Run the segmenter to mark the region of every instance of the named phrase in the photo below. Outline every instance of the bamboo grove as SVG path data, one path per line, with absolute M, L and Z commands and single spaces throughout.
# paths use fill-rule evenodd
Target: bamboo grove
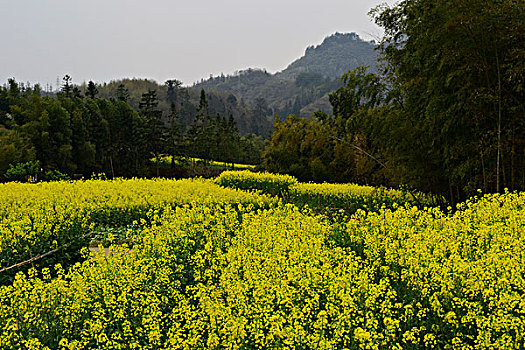
M 289 173 L 304 181 L 358 182 L 363 184 L 408 185 L 421 191 L 442 196 L 452 203 L 463 201 L 480 189 L 486 192 L 501 192 L 505 189 L 525 190 L 525 97 L 524 93 L 525 51 L 525 6 L 519 1 L 448 0 L 444 1 L 404 0 L 391 6 L 381 5 L 371 10 L 370 15 L 385 33 L 378 47 L 380 66 L 375 72 L 372 67 L 359 67 L 341 76 L 344 85 L 328 96 L 334 113 L 315 112 L 309 119 L 294 117 L 276 121 L 271 143 L 265 150 L 264 163 L 268 171 Z

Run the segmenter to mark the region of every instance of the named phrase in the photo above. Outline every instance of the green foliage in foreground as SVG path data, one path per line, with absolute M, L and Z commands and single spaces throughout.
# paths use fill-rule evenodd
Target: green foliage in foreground
M 63 180 L 65 181 L 70 180 L 68 175 L 64 174 L 57 170 L 51 170 L 43 172 L 40 166 L 40 162 L 38 161 L 30 161 L 22 163 L 11 164 L 9 168 L 5 173 L 5 177 L 7 181 L 29 182 L 36 182 L 40 180 L 51 181 L 59 181 Z
M 5 176 L 7 180 L 12 181 L 18 181 L 23 182 L 35 180 L 37 175 L 40 171 L 40 161 L 30 161 L 23 163 L 19 163 L 15 165 L 10 165 L 9 169 L 6 171 Z
M 513 193 L 486 197 L 478 202 L 466 204 L 450 217 L 436 209 L 422 210 L 411 208 L 368 214 L 361 212 L 344 224 L 330 224 L 322 218 L 303 213 L 291 205 L 258 212 L 221 206 L 165 208 L 162 213 L 151 212 L 149 218 L 155 224 L 139 233 L 132 249 L 113 247 L 112 254 L 106 258 L 100 253 L 67 272 L 55 266 L 57 277 L 52 279 L 48 270 L 18 275 L 13 285 L 0 287 L 0 339 L 3 349 L 125 349 L 267 349 L 284 348 L 317 349 L 516 349 L 524 347 L 525 315 L 525 266 L 524 261 L 525 195 Z

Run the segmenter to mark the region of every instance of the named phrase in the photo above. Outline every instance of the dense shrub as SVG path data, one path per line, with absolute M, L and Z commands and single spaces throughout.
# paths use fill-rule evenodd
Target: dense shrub
M 287 175 L 280 175 L 268 173 L 259 173 L 248 171 L 225 171 L 216 179 L 216 183 L 223 187 L 234 188 L 244 190 L 254 190 L 271 195 L 283 195 L 287 193 L 293 185 L 297 183 L 297 181 L 294 177 Z

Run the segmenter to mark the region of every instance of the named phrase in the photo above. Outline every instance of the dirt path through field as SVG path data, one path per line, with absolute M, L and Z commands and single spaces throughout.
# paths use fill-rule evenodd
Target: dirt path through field
M 91 247 L 90 245 L 89 250 L 95 255 L 99 253 L 100 253 L 100 251 L 99 247 Z M 111 255 L 109 247 L 104 247 L 106 248 L 103 248 L 104 253 L 106 258 L 110 256 Z M 127 253 L 132 250 L 130 249 L 125 253 Z

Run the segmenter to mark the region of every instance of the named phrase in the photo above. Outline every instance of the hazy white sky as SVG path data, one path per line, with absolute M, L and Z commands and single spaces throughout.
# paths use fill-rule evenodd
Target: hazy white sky
M 356 32 L 365 39 L 370 40 L 381 35 L 381 31 L 371 20 L 367 14 L 370 8 L 388 0 L 256 0 L 148 0 L 0 0 L 2 41 L 0 55 L 0 84 L 6 82 L 8 78 L 15 77 L 17 81 L 56 85 L 57 76 L 71 75 L 74 83 L 92 80 L 99 82 L 128 77 L 151 78 L 161 82 L 174 77 L 188 85 L 210 75 L 227 74 L 250 67 L 265 68 L 271 72 L 282 70 L 290 63 L 301 56 L 307 46 L 318 44 L 327 36 L 335 32 Z

